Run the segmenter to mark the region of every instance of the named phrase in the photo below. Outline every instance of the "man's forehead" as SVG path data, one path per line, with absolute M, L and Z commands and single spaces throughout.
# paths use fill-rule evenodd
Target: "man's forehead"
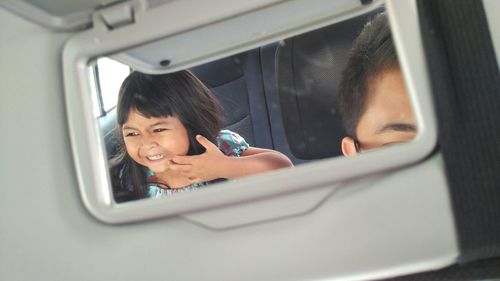
M 416 127 L 413 113 L 406 89 L 401 71 L 398 68 L 385 71 L 377 79 L 373 80 L 370 89 L 365 106 L 365 111 L 362 115 L 358 123 L 356 130 L 358 136 L 361 135 L 367 136 L 372 135 L 383 134 L 389 132 L 416 132 Z

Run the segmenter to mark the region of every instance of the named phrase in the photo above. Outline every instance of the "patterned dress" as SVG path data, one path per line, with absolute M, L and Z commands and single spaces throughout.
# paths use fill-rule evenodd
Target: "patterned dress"
M 238 134 L 229 130 L 221 130 L 216 138 L 216 142 L 218 147 L 225 155 L 233 157 L 240 157 L 243 152 L 249 147 L 248 143 Z M 164 197 L 171 196 L 177 193 L 190 192 L 198 189 L 208 185 L 210 182 L 204 182 L 196 183 L 180 188 L 171 189 L 156 183 L 160 181 L 158 180 L 149 168 L 146 172 L 149 184 L 148 198 L 159 198 Z

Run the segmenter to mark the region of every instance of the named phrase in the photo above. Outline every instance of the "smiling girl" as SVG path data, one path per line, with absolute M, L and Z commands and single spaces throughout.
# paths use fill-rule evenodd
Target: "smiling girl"
M 143 198 L 168 196 L 180 192 L 187 192 L 206 186 L 208 183 L 222 179 L 231 179 L 280 168 L 293 166 L 290 160 L 282 154 L 273 150 L 251 147 L 237 133 L 222 129 L 222 108 L 209 90 L 190 71 L 181 71 L 175 73 L 159 75 L 149 75 L 133 71 L 125 80 L 120 90 L 117 106 L 117 133 L 120 146 L 119 152 L 111 161 L 111 171 L 115 200 L 118 202 Z

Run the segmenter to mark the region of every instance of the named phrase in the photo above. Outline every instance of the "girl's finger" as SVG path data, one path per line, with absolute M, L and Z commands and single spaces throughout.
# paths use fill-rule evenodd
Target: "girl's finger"
M 202 182 L 203 181 L 199 178 L 195 177 L 188 177 L 189 181 L 191 184 L 194 183 Z
M 179 172 L 186 172 L 192 170 L 192 166 L 191 165 L 175 164 L 171 164 L 170 167 L 171 170 Z
M 172 164 L 187 165 L 191 165 L 197 156 L 174 156 L 171 161 Z
M 208 140 L 208 139 L 201 135 L 196 135 L 196 139 L 204 148 L 208 150 L 213 150 L 211 149 L 218 148 L 213 143 Z

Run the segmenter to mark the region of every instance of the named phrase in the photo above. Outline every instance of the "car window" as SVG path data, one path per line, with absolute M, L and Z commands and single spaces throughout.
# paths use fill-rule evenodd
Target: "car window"
M 119 89 L 123 81 L 130 72 L 131 70 L 128 66 L 106 57 L 98 58 L 94 66 L 89 68 L 89 80 L 91 85 L 93 85 L 91 92 L 94 111 L 94 115 L 97 117 L 103 116 L 109 111 L 116 106 Z

